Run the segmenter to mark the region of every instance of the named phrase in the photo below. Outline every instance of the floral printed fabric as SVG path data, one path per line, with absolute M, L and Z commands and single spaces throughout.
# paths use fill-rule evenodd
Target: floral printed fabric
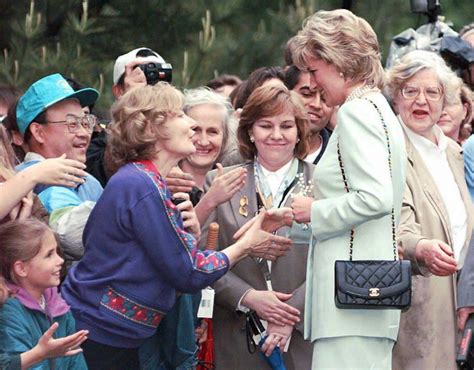
M 155 328 L 157 328 L 161 320 L 164 316 L 164 313 L 154 309 L 141 305 L 126 297 L 120 294 L 110 287 L 109 286 L 107 293 L 103 295 L 100 304 L 112 311 L 130 320 Z

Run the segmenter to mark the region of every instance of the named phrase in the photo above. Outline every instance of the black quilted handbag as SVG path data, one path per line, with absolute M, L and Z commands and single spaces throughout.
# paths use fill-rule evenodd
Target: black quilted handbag
M 392 206 L 391 215 L 394 260 L 375 260 L 353 261 L 354 228 L 351 230 L 349 250 L 349 260 L 341 260 L 335 261 L 335 305 L 341 309 L 408 309 L 411 302 L 411 265 L 409 260 L 397 261 L 394 210 Z M 371 100 L 365 98 L 372 104 L 378 112 L 382 122 L 386 136 L 389 155 L 388 160 L 391 176 L 392 170 L 390 142 L 387 128 L 380 110 Z M 338 142 L 337 146 L 339 163 L 346 192 L 350 192 L 344 169 Z
M 384 260 L 380 261 L 336 261 L 335 266 L 336 280 L 336 295 L 335 299 L 336 307 L 344 309 L 405 309 L 409 307 L 411 300 L 411 267 L 409 261 L 397 261 Z

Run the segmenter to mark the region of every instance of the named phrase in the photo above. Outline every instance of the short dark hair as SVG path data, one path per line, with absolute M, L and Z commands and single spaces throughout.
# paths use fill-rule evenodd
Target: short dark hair
M 13 86 L 4 85 L 0 85 L 0 103 L 4 104 L 5 105 L 9 108 L 16 103 L 16 102 L 21 94 L 20 90 L 17 88 Z
M 237 86 L 241 84 L 242 80 L 237 76 L 235 75 L 223 74 L 218 77 L 211 80 L 206 84 L 206 86 L 214 90 L 224 86 Z
M 273 78 L 277 78 L 283 82 L 285 77 L 283 68 L 279 67 L 261 67 L 251 73 L 247 80 L 245 81 L 245 85 L 242 86 L 235 97 L 234 109 L 243 108 L 252 92 L 257 88 L 261 86 L 264 82 Z
M 284 85 L 290 90 L 293 90 L 296 85 L 298 84 L 301 74 L 301 70 L 299 68 L 294 65 L 290 65 L 285 71 Z

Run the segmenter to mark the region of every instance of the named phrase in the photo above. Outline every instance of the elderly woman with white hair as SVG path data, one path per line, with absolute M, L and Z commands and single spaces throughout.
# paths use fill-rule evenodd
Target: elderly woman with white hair
M 220 162 L 228 152 L 228 150 L 232 145 L 231 141 L 235 140 L 235 124 L 233 120 L 233 109 L 228 98 L 218 94 L 205 87 L 186 90 L 183 111 L 195 121 L 193 143 L 196 148 L 195 152 L 181 161 L 179 165 L 182 171 L 193 176 L 196 186 L 190 194 L 194 204 L 200 203 L 196 208 L 196 213 L 201 224 L 203 224 L 209 214 L 217 205 L 228 200 L 245 184 L 246 170 L 242 168 L 237 168 L 232 171 L 225 173 Z M 202 195 L 206 174 L 214 168 L 218 168 L 218 174 L 213 185 L 204 196 Z
M 425 51 L 414 51 L 404 56 L 388 73 L 387 90 L 405 133 L 408 161 L 406 187 L 398 236 L 399 244 L 405 258 L 411 260 L 413 272 L 418 275 L 412 278 L 412 307 L 406 312 L 402 313 L 399 337 L 394 349 L 393 364 L 394 369 L 456 369 L 456 304 L 455 291 L 457 271 L 463 266 L 474 221 L 471 202 L 464 178 L 461 148 L 451 139 L 446 136 L 437 124 L 445 106 L 455 101 L 458 84 L 456 76 L 438 55 Z

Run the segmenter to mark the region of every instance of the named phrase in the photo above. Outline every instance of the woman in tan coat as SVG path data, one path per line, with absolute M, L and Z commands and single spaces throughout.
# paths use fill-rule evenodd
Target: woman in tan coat
M 414 274 L 412 284 L 413 292 L 411 309 L 402 314 L 399 335 L 393 356 L 393 369 L 456 369 L 455 357 L 457 340 L 455 287 L 457 272 L 462 268 L 474 222 L 471 201 L 464 179 L 461 149 L 455 142 L 446 136 L 436 124 L 446 104 L 450 102 L 461 81 L 446 65 L 440 57 L 431 52 L 415 51 L 404 56 L 388 74 L 388 91 L 405 133 L 408 160 L 407 169 L 407 181 L 398 236 L 401 249 L 405 258 L 411 260 Z

